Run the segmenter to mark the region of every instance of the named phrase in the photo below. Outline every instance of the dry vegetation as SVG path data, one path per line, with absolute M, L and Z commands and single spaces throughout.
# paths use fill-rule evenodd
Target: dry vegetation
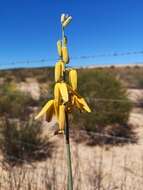
M 72 142 L 73 151 L 72 149 L 73 169 L 74 189 L 77 190 L 81 189 L 96 190 L 108 190 L 115 189 L 138 190 L 142 190 L 143 181 L 142 179 L 143 175 L 142 166 L 143 168 L 142 156 L 142 152 L 138 152 L 139 150 L 137 145 L 128 145 L 125 147 L 109 147 L 111 148 L 105 146 L 101 147 L 92 147 L 92 149 L 84 145 L 80 144 L 76 147 Z M 59 189 L 66 190 L 66 173 L 64 153 L 64 149 L 63 140 L 56 138 L 60 143 L 61 147 L 57 147 L 53 158 L 49 159 L 45 162 L 35 163 L 31 164 L 27 163 L 21 167 L 10 167 L 9 165 L 3 164 L 1 166 L 0 182 L 1 184 L 0 189 L 12 190 L 10 189 L 17 190 L 22 189 L 26 190 L 29 189 L 46 190 Z M 135 156 L 132 155 L 135 154 Z
M 143 132 L 143 120 L 142 113 L 143 97 L 142 93 L 143 85 L 143 67 L 134 66 L 136 67 L 117 68 L 115 67 L 108 68 L 84 69 L 79 69 L 80 93 L 86 97 L 93 110 L 96 110 L 91 115 L 76 113 L 75 117 L 70 117 L 70 122 L 72 125 L 71 135 L 74 185 L 74 190 L 111 190 L 115 189 L 124 190 L 142 190 L 143 182 L 143 154 L 142 150 L 143 144 L 142 138 Z M 66 171 L 64 139 L 60 136 L 53 136 L 55 128 L 50 126 L 55 122 L 48 124 L 42 120 L 40 123 L 34 123 L 32 119 L 39 106 L 43 105 L 47 100 L 51 98 L 51 94 L 53 75 L 53 68 L 29 69 L 5 71 L 0 71 L 0 130 L 1 155 L 0 174 L 0 190 L 66 190 Z M 102 99 L 115 100 L 120 100 L 119 102 L 105 101 Z M 96 101 L 100 98 L 102 101 Z M 128 98 L 128 91 L 130 93 Z

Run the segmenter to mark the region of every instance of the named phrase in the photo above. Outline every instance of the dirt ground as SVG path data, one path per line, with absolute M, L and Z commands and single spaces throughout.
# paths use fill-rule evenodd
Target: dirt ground
M 73 169 L 74 187 L 78 189 L 88 190 L 105 189 L 114 189 L 137 190 L 142 190 L 143 186 L 143 125 L 143 109 L 135 108 L 130 115 L 129 123 L 134 124 L 134 131 L 137 137 L 137 143 L 127 143 L 123 145 L 115 145 L 93 146 L 89 146 L 84 142 L 80 143 L 76 143 L 71 140 L 71 148 L 73 165 Z M 64 143 L 64 138 L 61 136 L 54 136 L 50 138 L 52 142 L 56 143 L 56 148 L 54 156 L 55 159 L 57 183 L 60 184 L 60 181 L 63 186 L 58 186 L 62 190 L 65 183 L 66 175 L 66 149 Z M 39 163 L 38 167 L 47 167 L 51 166 L 51 171 L 54 165 L 49 164 L 50 159 L 45 162 Z M 45 134 L 49 134 L 53 132 L 54 128 L 53 129 L 45 123 L 44 130 Z M 55 123 L 53 120 L 53 126 Z
M 77 175 L 77 165 L 79 174 L 80 172 L 81 182 L 81 188 L 88 190 L 96 189 L 100 189 L 99 185 L 103 189 L 114 189 L 139 190 L 143 190 L 143 110 L 139 108 L 135 108 L 130 115 L 129 123 L 131 123 L 134 127 L 134 131 L 137 137 L 137 143 L 127 143 L 121 146 L 114 145 L 110 146 L 109 145 L 99 146 L 88 146 L 83 142 L 78 144 L 71 140 L 72 157 L 73 163 L 73 169 L 74 175 Z M 64 138 L 55 136 L 52 140 L 56 142 L 58 146 L 57 150 L 60 149 L 59 153 L 63 159 L 58 161 L 58 164 L 61 165 L 60 162 L 65 159 L 66 152 L 64 144 Z M 129 90 L 129 94 L 132 101 L 138 101 L 138 98 L 141 96 L 143 92 L 139 90 Z M 63 169 L 60 170 L 65 172 L 66 163 Z M 45 125 L 46 132 L 49 127 Z
M 130 115 L 129 123 L 133 124 L 134 128 L 137 138 L 137 143 L 127 143 L 123 145 L 116 145 L 92 146 L 88 146 L 85 142 L 79 143 L 75 143 L 75 141 L 71 140 L 71 144 L 72 162 L 73 172 L 74 190 L 111 190 L 115 189 L 118 190 L 143 190 L 143 110 L 139 108 L 135 108 Z M 13 167 L 8 173 L 3 166 L 1 168 L 0 189 L 5 190 L 13 189 L 15 190 L 20 189 L 24 190 L 29 189 L 29 184 L 32 190 L 62 190 L 66 189 L 67 170 L 66 169 L 66 148 L 64 144 L 64 140 L 63 136 L 52 136 L 54 130 L 55 120 L 53 120 L 52 123 L 48 124 L 45 121 L 43 124 L 44 135 L 49 135 L 52 143 L 56 144 L 52 159 L 48 159 L 42 162 L 37 162 L 32 164 L 25 164 L 24 168 L 19 168 Z M 130 98 L 134 101 L 137 101 L 138 96 L 142 94 L 142 91 L 137 91 L 129 90 L 130 94 Z M 20 184 L 20 188 L 19 188 L 18 184 Z

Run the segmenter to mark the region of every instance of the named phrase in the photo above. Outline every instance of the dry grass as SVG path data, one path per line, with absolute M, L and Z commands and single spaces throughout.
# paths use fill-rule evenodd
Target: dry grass
M 86 142 L 82 141 L 82 143 L 75 143 L 75 141 L 71 141 L 72 153 L 73 168 L 74 190 L 114 190 L 112 189 L 121 190 L 142 190 L 143 182 L 143 144 L 141 139 L 143 135 L 139 136 L 140 140 L 135 144 L 125 144 L 121 146 L 117 146 L 116 144 L 108 145 L 103 144 L 102 146 L 87 146 Z M 66 190 L 67 185 L 66 158 L 66 154 L 64 144 L 64 139 L 60 136 L 55 136 L 50 141 L 57 144 L 55 150 L 53 157 L 49 158 L 45 161 L 28 163 L 28 162 L 21 166 L 10 166 L 5 162 L 1 162 L 0 167 L 0 190 Z M 142 114 L 136 112 L 131 114 L 130 122 L 136 124 L 136 130 L 140 135 L 140 130 L 142 130 L 142 123 L 141 125 Z
M 73 160 L 73 172 L 74 186 L 74 190 L 110 190 L 114 189 L 125 190 L 141 190 L 143 183 L 143 154 L 141 153 L 137 160 L 132 160 L 132 151 L 130 146 L 126 147 L 126 153 L 123 151 L 119 152 L 122 154 L 121 157 L 117 157 L 117 151 L 113 147 L 107 151 L 105 147 L 96 147 L 96 149 L 92 155 L 88 155 L 88 157 L 81 156 L 81 150 L 83 152 L 83 147 L 79 146 L 72 150 Z M 26 165 L 22 167 L 9 167 L 3 163 L 1 164 L 0 179 L 0 190 L 66 190 L 66 165 L 64 157 L 61 153 L 57 152 L 54 159 L 50 159 L 45 162 L 37 164 L 30 165 Z M 58 151 L 62 151 L 63 154 L 63 149 L 58 149 Z M 88 152 L 90 150 L 84 149 Z
M 114 145 L 114 143 L 106 145 L 87 146 L 87 142 L 82 138 L 82 142 L 78 143 L 73 140 L 71 143 L 72 149 L 73 172 L 74 186 L 74 190 L 142 190 L 143 184 L 143 142 L 142 137 L 143 133 L 142 126 L 143 121 L 142 114 L 132 113 L 131 116 L 130 122 L 136 126 L 135 131 L 138 135 L 139 139 L 136 143 L 132 144 L 131 143 L 120 146 Z M 1 158 L 0 167 L 0 190 L 67 190 L 67 177 L 65 151 L 63 138 L 55 136 L 51 141 L 57 144 L 53 157 L 40 162 L 30 162 L 23 160 L 25 164 L 17 166 L 11 166 Z M 43 89 L 43 94 L 38 96 L 42 96 L 42 100 L 46 98 L 43 95 L 48 92 L 48 86 L 45 93 L 45 86 L 40 86 L 49 83 L 51 86 L 51 81 L 53 78 L 53 70 L 41 69 L 38 70 L 26 70 L 6 71 L 1 73 L 1 78 L 5 79 L 0 83 L 7 82 L 13 82 L 23 84 L 23 89 L 27 88 L 26 84 L 29 83 L 26 78 L 34 78 L 41 85 L 36 89 Z M 143 69 L 137 68 L 111 68 L 107 70 L 113 73 L 122 80 L 126 87 L 134 88 L 139 85 L 138 81 L 141 77 L 143 73 Z M 89 71 L 94 75 L 94 69 Z M 88 71 L 81 70 L 81 74 Z M 81 137 L 80 133 L 78 137 Z

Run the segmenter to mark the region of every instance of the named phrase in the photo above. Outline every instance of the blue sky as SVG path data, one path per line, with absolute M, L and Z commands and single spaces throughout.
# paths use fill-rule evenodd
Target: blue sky
M 9 67 L 9 63 L 18 61 L 48 59 L 57 59 L 58 57 L 56 47 L 57 40 L 61 37 L 60 24 L 60 16 L 63 12 L 71 14 L 73 18 L 73 20 L 66 32 L 69 40 L 69 51 L 71 56 L 93 55 L 105 53 L 119 52 L 138 51 L 143 50 L 143 0 L 62 0 L 0 0 L 0 68 L 4 68 Z M 118 63 L 126 63 L 143 62 L 143 54 L 141 55 L 136 55 L 112 57 L 100 57 L 95 59 L 75 60 L 71 60 L 71 65 L 81 65 L 81 66 L 97 64 Z M 12 66 L 31 66 L 53 65 L 55 62 L 51 60 L 45 64 L 32 62 L 28 64 L 20 63 Z

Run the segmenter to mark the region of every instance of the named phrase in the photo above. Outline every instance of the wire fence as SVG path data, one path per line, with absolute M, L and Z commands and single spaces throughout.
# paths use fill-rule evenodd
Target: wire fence
M 102 134 L 103 133 L 90 132 L 90 134 L 93 134 L 95 136 L 110 137 L 109 138 L 120 140 L 127 141 L 129 142 L 129 140 L 132 144 L 132 139 L 120 137 L 110 135 Z M 123 115 L 126 113 L 116 112 L 118 111 L 113 112 L 107 111 L 103 111 L 102 113 L 109 115 L 113 114 L 112 115 L 112 116 L 117 115 Z M 14 140 L 15 142 L 20 143 L 31 146 L 32 147 L 37 147 L 37 145 L 23 141 L 19 140 Z M 48 135 L 48 140 L 51 140 L 57 136 L 53 133 L 53 134 Z M 134 118 L 140 119 L 141 115 L 140 117 L 135 114 L 135 116 L 133 113 L 131 117 Z M 94 112 L 96 113 L 100 113 L 100 112 L 96 112 L 96 108 Z M 39 147 L 40 149 L 41 144 Z M 2 133 L 1 130 L 0 133 Z M 49 125 L 48 128 L 50 127 Z M 53 125 L 52 123 L 51 125 Z
M 95 153 L 93 154 L 87 152 L 87 146 L 81 147 L 77 145 L 72 148 L 74 169 L 74 182 L 75 190 L 83 189 L 88 190 L 109 190 L 113 189 L 132 190 L 142 190 L 143 182 L 138 179 L 143 178 L 143 173 L 140 173 L 143 167 L 143 157 L 139 160 L 138 158 L 137 162 L 141 162 L 138 169 L 133 168 L 133 163 L 130 160 L 131 156 L 127 158 L 130 147 L 127 145 L 135 145 L 136 149 L 141 148 L 143 142 L 139 141 L 134 143 L 132 138 L 116 136 L 104 133 L 94 132 L 86 132 L 93 137 L 100 137 L 113 140 L 112 153 L 110 150 L 107 155 L 106 150 L 104 143 L 97 152 L 94 148 Z M 47 165 L 42 166 L 30 160 L 26 159 L 22 159 L 12 155 L 7 155 L 7 157 L 3 159 L 0 159 L 0 168 L 5 168 L 3 169 L 10 173 L 0 173 L 0 190 L 17 190 L 22 189 L 27 190 L 31 189 L 42 190 L 55 190 L 60 189 L 65 190 L 66 184 L 65 180 L 66 176 L 65 167 L 65 162 L 61 168 L 57 166 L 61 160 L 55 153 L 52 158 L 46 159 L 50 161 Z M 74 57 L 71 59 L 87 59 L 99 57 L 116 56 L 123 56 L 135 54 L 143 54 L 143 50 L 138 52 L 115 53 L 111 54 L 103 54 L 91 56 L 86 56 Z M 114 141 L 118 140 L 126 144 L 126 148 L 124 157 L 118 154 L 116 150 L 114 153 L 114 145 Z M 15 167 L 6 165 L 10 160 L 17 162 L 21 162 L 25 165 L 17 166 L 21 169 L 21 173 L 15 175 Z M 128 102 L 128 100 L 99 98 L 95 98 L 95 102 Z M 14 182 L 20 180 L 20 175 L 30 176 L 34 176 L 31 182 L 31 186 L 24 181 L 28 180 L 19 181 L 19 186 Z M 14 62 L 10 64 L 21 64 L 25 63 L 29 64 L 37 62 L 38 63 L 44 63 L 48 61 L 55 61 L 54 59 L 48 60 L 44 59 L 39 61 L 37 60 L 33 61 L 21 62 Z M 114 179 L 113 175 L 116 174 L 116 169 L 122 169 L 124 173 L 121 173 L 121 185 L 118 184 L 118 178 Z M 15 142 L 38 148 L 35 144 L 19 140 L 15 140 Z M 122 115 L 123 113 L 117 111 L 113 112 L 104 111 L 105 114 L 110 115 Z M 54 153 L 57 149 L 64 158 L 64 147 L 62 146 L 54 149 Z M 87 157 L 81 157 L 81 151 L 80 149 L 88 155 Z M 49 137 L 49 140 L 53 140 L 56 136 L 52 133 Z M 44 187 L 44 185 L 47 181 L 51 183 L 51 186 Z M 110 172 L 104 173 L 104 169 L 107 167 Z M 140 119 L 137 115 L 132 114 L 132 117 Z M 107 182 L 104 182 L 104 177 L 108 182 L 107 186 L 105 185 Z M 132 165 L 129 167 L 126 159 Z M 64 180 L 60 178 L 60 181 L 58 176 L 63 176 Z M 134 158 L 135 155 L 132 155 L 136 164 L 136 157 Z M 129 178 L 132 183 L 128 182 L 126 178 Z M 28 169 L 24 175 L 24 168 Z M 52 164 L 51 160 L 59 160 L 54 162 Z M 75 156 L 74 154 L 75 148 L 77 151 Z M 122 157 L 121 162 L 118 161 L 120 157 Z M 40 173 L 39 169 L 41 169 L 43 173 Z M 35 175 L 40 176 L 36 178 L 35 179 Z M 38 149 L 43 148 L 41 145 Z M 49 150 L 54 148 L 48 147 Z M 33 186 L 37 183 L 37 187 Z M 87 165 L 91 166 L 88 169 Z M 85 170 L 85 163 L 87 168 Z M 29 173 L 31 169 L 32 173 Z M 46 174 L 47 171 L 50 174 Z M 38 184 L 40 180 L 40 186 Z M 121 153 L 122 155 L 122 151 L 120 148 Z M 117 154 L 116 157 L 115 159 L 115 154 Z M 108 154 L 109 158 L 106 157 Z M 109 177 L 106 179 L 107 175 Z M 109 156 L 110 151 L 111 155 Z M 53 167 L 51 170 L 51 166 Z M 8 188 L 7 183 L 9 186 Z M 37 170 L 37 172 L 34 171 Z
M 91 134 L 95 136 L 105 137 L 113 139 L 126 141 L 132 143 L 132 139 L 129 138 L 119 137 L 111 135 L 99 133 L 93 132 L 88 132 Z M 95 102 L 97 101 L 104 102 L 102 103 L 107 102 L 129 102 L 129 100 L 112 99 L 110 98 L 111 99 L 104 98 L 97 98 L 96 97 Z M 118 115 L 125 115 L 125 111 L 124 113 L 117 111 L 112 111 L 114 112 L 108 111 L 102 111 L 103 114 L 115 116 Z M 18 143 L 20 143 L 31 146 L 32 147 L 37 147 L 37 145 L 27 142 L 19 140 L 15 140 L 17 139 L 13 140 Z M 56 135 L 54 133 L 54 132 L 48 135 L 48 140 L 53 140 L 51 139 L 55 138 Z M 141 116 L 139 116 L 133 113 L 132 113 L 129 115 L 133 118 L 140 119 Z M 96 106 L 94 110 L 92 110 L 92 113 L 96 113 L 97 114 L 102 112 L 96 111 Z M 43 145 L 41 146 L 40 144 L 39 147 L 40 149 L 40 146 L 43 147 Z M 49 123 L 48 128 L 50 125 Z M 1 130 L 0 133 L 2 133 Z M 52 123 L 51 125 L 53 125 Z
M 88 55 L 74 56 L 69 59 L 74 60 L 76 60 L 93 59 L 105 57 L 105 58 L 108 57 L 115 57 L 124 56 L 139 55 L 143 55 L 143 50 L 139 50 L 141 51 L 135 51 L 119 52 L 103 53 L 100 54 Z M 43 58 L 41 59 L 30 60 L 18 61 L 12 61 L 1 63 L 0 62 L 0 66 L 3 66 L 3 68 L 6 64 L 6 66 L 10 66 L 14 65 L 18 67 L 19 66 L 27 65 L 29 66 L 33 64 L 40 64 L 41 66 L 46 64 L 50 62 L 54 62 L 58 60 L 54 58 L 51 58 L 47 59 Z
M 129 182 L 125 182 L 125 177 L 130 179 L 135 178 L 132 182 L 133 190 L 142 190 L 137 187 L 137 182 L 142 186 L 142 181 L 138 181 L 142 177 L 141 168 L 143 167 L 142 156 L 136 161 L 135 155 L 131 154 L 133 150 L 138 149 L 140 150 L 140 154 L 143 154 L 142 149 L 139 147 L 143 145 L 143 143 L 138 142 L 134 143 L 131 138 L 120 137 L 112 135 L 102 133 L 94 132 L 87 132 L 91 135 L 95 137 L 100 137 L 110 139 L 122 141 L 127 145 L 116 149 L 116 143 L 111 146 L 109 150 L 105 150 L 107 146 L 103 144 L 103 145 L 96 148 L 91 148 L 92 152 L 88 152 L 89 148 L 85 146 L 81 146 L 80 144 L 76 144 L 72 141 L 72 150 L 73 169 L 74 189 L 77 190 L 82 188 L 84 190 L 101 190 L 108 189 L 106 190 L 116 189 L 117 185 L 118 184 L 119 189 L 126 190 L 131 190 L 127 187 L 131 185 Z M 65 153 L 64 140 L 58 147 L 54 149 L 53 157 L 46 160 L 43 166 L 43 162 L 36 162 L 26 159 L 22 159 L 12 155 L 8 155 L 4 160 L 0 158 L 0 189 L 5 190 L 18 190 L 19 188 L 23 190 L 35 189 L 39 190 L 43 189 L 44 190 L 56 189 L 66 189 L 66 178 L 67 172 L 65 166 Z M 25 142 L 19 140 L 15 142 L 22 143 L 32 146 L 36 146 L 34 144 Z M 22 163 L 22 165 L 8 165 L 10 160 L 16 163 Z M 115 174 L 117 170 L 121 172 L 121 177 L 117 179 Z M 135 164 L 138 164 L 139 169 L 135 168 L 134 165 Z M 49 187 L 46 187 L 45 183 L 49 183 Z M 122 155 L 117 153 L 120 149 Z M 134 158 L 134 163 L 130 160 Z M 54 134 L 51 138 L 55 138 Z M 119 163 L 119 157 L 121 161 Z M 120 181 L 120 184 L 116 183 Z M 132 146 L 133 144 L 135 148 Z
M 142 190 L 137 188 L 138 184 L 142 185 L 142 174 L 141 169 L 143 165 L 142 156 L 133 162 L 132 161 L 132 157 L 136 156 L 132 153 L 133 149 L 132 146 L 126 146 L 126 148 L 117 148 L 117 151 L 113 146 L 110 150 L 106 150 L 105 146 L 98 148 L 93 148 L 89 155 L 88 147 L 84 148 L 79 145 L 75 146 L 75 150 L 72 150 L 73 165 L 73 169 L 74 189 L 77 190 L 81 188 L 81 186 L 83 190 L 100 190 L 107 189 L 105 190 L 117 189 L 130 190 L 129 187 L 133 186 L 132 190 Z M 12 190 L 10 189 L 18 190 L 19 187 L 25 190 L 29 190 L 28 182 L 30 181 L 30 186 L 33 190 L 37 189 L 50 190 L 50 187 L 46 188 L 45 185 L 46 182 L 51 184 L 52 189 L 66 189 L 66 174 L 64 148 L 63 146 L 63 150 L 60 151 L 60 155 L 63 155 L 62 160 L 59 155 L 54 155 L 53 159 L 48 159 L 43 165 L 38 163 L 31 163 L 24 159 L 20 159 L 11 155 L 7 158 L 23 162 L 25 165 L 14 166 L 9 166 L 1 160 L 0 163 L 1 172 L 0 175 L 0 183 L 2 186 L 0 189 Z M 122 154 L 116 153 L 120 150 L 125 149 L 120 153 Z M 140 168 L 135 169 L 136 163 Z M 102 135 L 97 133 L 96 133 L 97 136 Z M 103 135 L 107 137 L 111 137 L 112 136 Z M 121 176 L 116 175 L 119 172 Z M 130 179 L 129 181 L 125 179 L 126 178 Z M 112 138 L 118 138 L 117 136 Z M 83 154 L 84 151 L 87 154 Z M 122 184 L 118 184 L 119 181 Z M 140 151 L 140 156 L 142 153 Z M 19 186 L 16 185 L 19 183 Z M 37 187 L 36 189 L 35 184 Z

